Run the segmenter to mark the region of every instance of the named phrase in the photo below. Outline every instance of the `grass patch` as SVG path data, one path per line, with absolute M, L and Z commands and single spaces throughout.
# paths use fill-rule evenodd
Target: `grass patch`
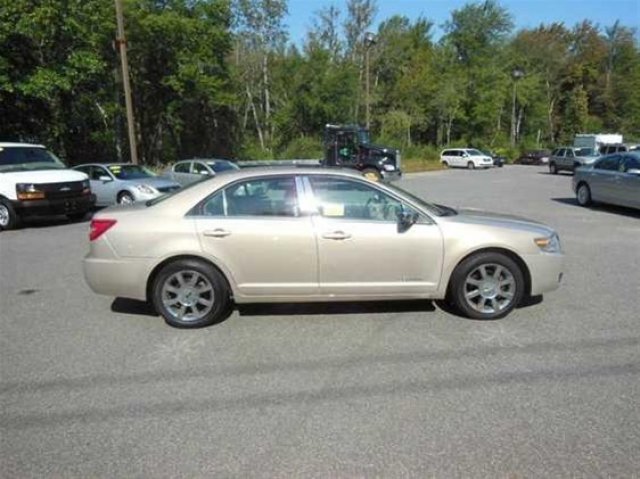
M 402 158 L 402 167 L 403 173 L 407 173 L 429 171 L 433 171 L 440 170 L 444 169 L 442 165 L 439 160 L 435 159 L 409 158 Z

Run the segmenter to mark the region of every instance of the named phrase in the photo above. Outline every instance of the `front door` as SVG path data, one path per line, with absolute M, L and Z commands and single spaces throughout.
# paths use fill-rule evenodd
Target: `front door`
M 257 299 L 289 299 L 317 294 L 318 290 L 317 275 L 317 252 L 311 217 L 300 214 L 295 176 L 285 175 L 239 181 L 212 195 L 197 208 L 194 217 L 203 250 L 226 267 L 241 294 L 246 297 Z
M 92 165 L 89 176 L 90 176 L 90 184 L 92 192 L 96 195 L 96 205 L 103 206 L 112 204 L 116 202 L 117 189 L 114 178 L 106 169 L 101 166 L 96 165 Z
M 362 180 L 310 175 L 308 179 L 318 211 L 313 219 L 318 245 L 320 290 L 322 294 L 350 297 L 414 296 L 432 292 L 437 289 L 441 273 L 443 257 L 443 239 L 438 226 L 425 217 L 404 232 L 398 227 L 397 214 L 404 209 L 411 208 L 388 193 Z

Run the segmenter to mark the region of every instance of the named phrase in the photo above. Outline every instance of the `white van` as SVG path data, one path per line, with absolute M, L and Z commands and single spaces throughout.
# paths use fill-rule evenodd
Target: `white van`
M 21 143 L 0 143 L 0 230 L 15 228 L 22 217 L 35 216 L 65 215 L 73 220 L 82 219 L 95 203 L 95 196 L 91 193 L 89 180 L 86 174 L 68 169 L 66 165 L 41 145 Z
M 443 150 L 441 154 L 441 162 L 444 166 L 451 167 L 461 167 L 470 169 L 479 168 L 489 168 L 493 166 L 493 159 L 489 156 L 476 149 L 468 148 L 460 148 L 456 149 L 451 149 Z

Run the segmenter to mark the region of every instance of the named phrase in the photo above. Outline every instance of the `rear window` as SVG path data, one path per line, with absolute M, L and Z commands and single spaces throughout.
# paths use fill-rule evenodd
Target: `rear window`
M 213 169 L 213 171 L 217 173 L 230 170 L 236 170 L 240 168 L 236 165 L 228 161 L 212 161 L 207 163 L 208 166 Z

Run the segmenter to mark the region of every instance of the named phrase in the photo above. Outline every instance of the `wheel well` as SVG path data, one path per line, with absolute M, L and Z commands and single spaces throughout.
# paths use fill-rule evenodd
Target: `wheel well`
M 128 194 L 128 195 L 133 197 L 133 194 L 129 191 L 125 189 L 126 190 L 123 190 L 119 191 L 116 197 L 119 198 L 124 194 Z
M 231 294 L 233 293 L 229 280 L 223 271 L 215 264 L 209 260 L 199 256 L 193 255 L 180 255 L 178 256 L 174 256 L 166 259 L 154 267 L 147 280 L 146 289 L 146 296 L 147 300 L 151 300 L 152 294 L 151 289 L 158 273 L 167 265 L 173 262 L 181 260 L 193 260 L 203 262 L 216 269 L 224 279 Z
M 470 257 L 482 253 L 497 253 L 505 255 L 514 261 L 519 267 L 524 277 L 525 285 L 524 296 L 529 296 L 531 291 L 531 277 L 530 272 L 526 264 L 522 259 L 522 258 L 512 251 L 504 248 L 494 247 L 486 248 L 474 251 L 461 258 L 456 265 L 453 271 L 465 260 Z M 449 282 L 447 286 L 447 292 L 451 286 L 451 281 L 453 277 L 453 272 L 452 273 L 449 278 Z

